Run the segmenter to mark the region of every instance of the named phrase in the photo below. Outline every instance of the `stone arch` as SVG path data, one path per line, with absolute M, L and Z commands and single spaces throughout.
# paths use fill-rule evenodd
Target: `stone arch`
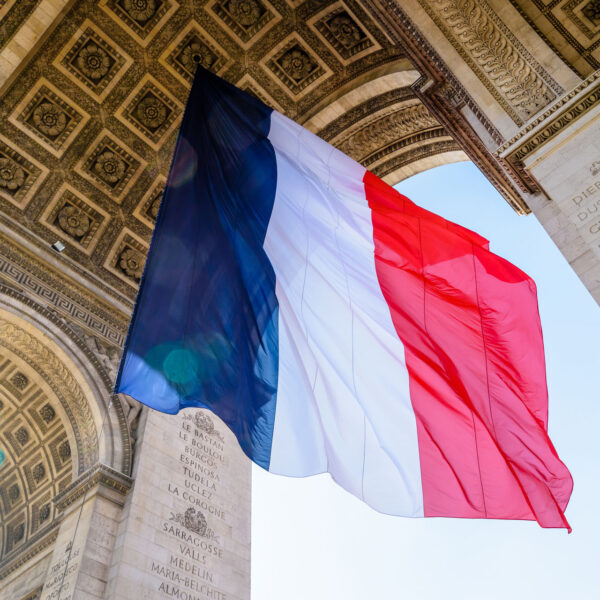
M 46 308 L 15 289 L 0 285 L 0 347 L 10 344 L 28 360 L 33 361 L 38 374 L 54 392 L 65 409 L 66 417 L 73 434 L 74 448 L 77 458 L 73 468 L 74 478 L 99 462 L 127 475 L 131 472 L 132 454 L 132 442 L 125 413 L 120 401 L 112 398 L 112 390 L 114 371 L 109 371 L 99 352 L 93 353 L 89 340 L 95 339 L 55 311 Z M 3 329 L 8 336 L 2 335 Z
M 99 463 L 128 475 L 131 467 L 131 443 L 123 410 L 120 401 L 111 403 L 110 382 L 99 360 L 81 340 L 65 324 L 65 320 L 14 288 L 0 286 L 3 293 L 0 297 L 0 444 L 4 457 L 0 470 L 3 482 L 0 491 L 0 565 L 14 564 L 18 557 L 35 553 L 55 540 L 58 530 L 60 509 L 53 501 Z
M 321 103 L 320 108 L 304 121 L 304 126 L 316 133 L 362 164 L 389 184 L 394 185 L 410 176 L 433 167 L 469 159 L 445 129 L 420 101 L 413 88 L 421 75 L 405 60 L 401 60 L 383 69 L 375 70 L 355 80 L 326 104 Z
M 55 400 L 55 409 L 62 413 L 73 451 L 73 476 L 82 473 L 98 461 L 99 455 L 98 432 L 102 417 L 99 406 L 89 402 L 91 391 L 74 373 L 73 366 L 60 351 L 49 339 L 43 339 L 43 335 L 29 324 L 0 309 L 0 350 L 11 356 L 13 362 L 18 364 L 22 372 L 26 372 L 25 377 L 32 379 L 40 389 Z

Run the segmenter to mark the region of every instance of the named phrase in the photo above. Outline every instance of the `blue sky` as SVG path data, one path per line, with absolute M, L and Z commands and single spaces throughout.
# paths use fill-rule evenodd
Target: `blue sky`
M 550 404 L 549 431 L 557 451 L 572 472 L 576 486 L 566 515 L 574 531 L 544 530 L 535 523 L 523 522 L 443 519 L 406 519 L 378 514 L 333 483 L 327 474 L 300 480 L 271 475 L 253 467 L 252 600 L 360 600 L 370 599 L 447 600 L 554 599 L 595 600 L 600 594 L 597 580 L 600 528 L 600 310 L 534 216 L 518 217 L 472 163 L 459 163 L 433 169 L 402 182 L 397 188 L 422 206 L 474 230 L 491 240 L 491 249 L 526 271 L 537 283 L 546 354 Z

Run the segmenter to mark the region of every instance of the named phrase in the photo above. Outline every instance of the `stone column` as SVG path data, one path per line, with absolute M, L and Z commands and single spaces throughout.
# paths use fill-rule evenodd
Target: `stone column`
M 549 108 L 497 151 L 499 156 L 510 163 L 529 172 L 544 191 L 547 198 L 540 195 L 530 199 L 529 204 L 533 212 L 548 232 L 595 299 L 600 303 L 600 71 L 598 71 Z
M 224 424 L 210 412 L 198 409 L 187 409 L 176 415 L 167 415 L 151 410 L 145 411 L 140 422 L 134 469 L 134 487 L 126 502 L 117 540 L 105 598 L 115 600 L 176 598 L 180 600 L 250 600 L 250 509 L 251 475 L 250 462 L 243 454 L 234 436 Z
M 131 479 L 103 465 L 98 465 L 81 476 L 55 499 L 58 508 L 64 511 L 59 530 L 41 594 L 41 600 L 96 600 L 103 598 L 120 516 L 126 495 L 131 486 Z

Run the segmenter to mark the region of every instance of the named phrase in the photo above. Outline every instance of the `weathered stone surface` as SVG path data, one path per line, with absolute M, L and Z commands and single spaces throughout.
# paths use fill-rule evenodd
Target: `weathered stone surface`
M 174 416 L 149 411 L 138 439 L 138 456 L 135 468 L 135 487 L 127 499 L 115 547 L 106 597 L 128 600 L 133 589 L 144 598 L 164 598 L 185 592 L 191 598 L 248 599 L 250 592 L 250 465 L 230 431 L 213 414 L 197 409 L 188 409 Z

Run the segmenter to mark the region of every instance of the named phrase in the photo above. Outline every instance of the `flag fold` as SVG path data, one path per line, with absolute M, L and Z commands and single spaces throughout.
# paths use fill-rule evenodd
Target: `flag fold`
M 534 282 L 522 271 L 489 251 L 487 239 L 420 208 L 332 146 L 234 86 L 199 68 L 190 94 L 131 323 L 115 390 L 170 414 L 192 405 L 211 409 L 231 428 L 246 455 L 271 472 L 298 477 L 327 472 L 343 487 L 382 513 L 401 515 L 537 520 L 544 527 L 569 527 L 564 515 L 573 483 L 548 436 L 547 393 L 543 341 Z

